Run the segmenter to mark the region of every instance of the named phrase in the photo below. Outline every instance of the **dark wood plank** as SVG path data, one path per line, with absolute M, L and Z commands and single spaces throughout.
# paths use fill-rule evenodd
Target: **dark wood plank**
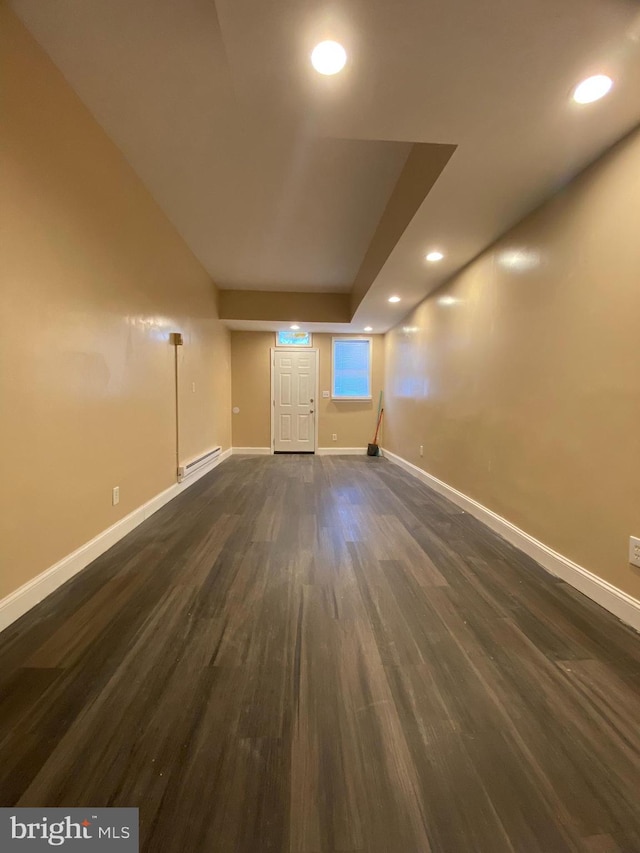
M 441 496 L 379 457 L 233 457 L 165 507 L 0 636 L 0 805 L 138 805 L 144 853 L 231 851 L 242 853 L 522 853 L 640 851 L 640 726 L 640 641 L 637 635 Z

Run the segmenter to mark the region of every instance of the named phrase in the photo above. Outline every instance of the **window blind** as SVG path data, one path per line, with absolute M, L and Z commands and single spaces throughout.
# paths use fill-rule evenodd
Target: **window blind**
M 356 398 L 366 398 L 371 396 L 370 380 L 370 340 L 347 340 L 333 339 L 333 397 Z

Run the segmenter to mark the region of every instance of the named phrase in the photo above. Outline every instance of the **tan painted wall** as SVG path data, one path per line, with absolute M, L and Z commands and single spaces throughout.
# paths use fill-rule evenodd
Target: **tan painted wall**
M 220 317 L 226 320 L 257 320 L 281 322 L 290 322 L 295 321 L 306 322 L 347 323 L 351 321 L 350 304 L 350 297 L 348 293 L 329 293 L 270 291 L 220 290 Z
M 1 53 L 3 58 L 2 215 L 0 374 L 0 438 L 2 446 L 0 516 L 0 597 L 6 595 L 167 487 L 176 480 L 174 352 L 168 341 L 169 331 L 182 330 L 186 344 L 180 351 L 181 455 L 186 458 L 217 443 L 230 446 L 230 377 L 228 333 L 217 320 L 216 291 L 208 277 L 122 157 L 31 37 L 4 6 L 0 6 Z M 121 486 L 121 504 L 111 507 L 111 488 Z
M 268 447 L 270 442 L 271 385 L 270 360 L 270 349 L 275 343 L 275 334 L 270 332 L 248 332 L 232 331 L 231 336 L 232 389 L 232 405 L 241 411 L 232 415 L 233 447 Z M 331 334 L 313 334 L 313 345 L 319 351 L 319 371 L 320 393 L 318 416 L 318 447 L 364 447 L 373 438 L 379 393 L 383 385 L 384 354 L 383 337 L 373 334 L 372 388 L 373 396 L 372 402 L 334 402 L 321 396 L 323 390 L 330 390 L 331 372 Z M 334 443 L 331 437 L 334 432 L 339 439 Z
M 268 447 L 270 442 L 270 347 L 274 345 L 275 337 L 274 332 L 251 332 L 231 331 L 231 340 L 232 408 L 239 407 L 239 413 L 232 413 L 232 443 L 234 447 Z
M 551 201 L 512 230 L 439 292 L 433 295 L 386 337 L 386 381 L 387 429 L 385 446 L 513 522 L 526 532 L 632 595 L 640 597 L 640 572 L 627 563 L 628 535 L 640 535 L 640 352 L 638 326 L 640 315 L 640 132 L 628 138 Z M 424 444 L 424 459 L 418 456 L 419 445 Z M 456 301 L 443 305 L 443 296 Z

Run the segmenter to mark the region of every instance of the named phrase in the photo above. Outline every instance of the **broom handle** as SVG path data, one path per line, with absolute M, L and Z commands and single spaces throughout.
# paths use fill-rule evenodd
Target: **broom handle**
M 374 438 L 373 443 L 374 444 L 378 443 L 377 442 L 378 434 L 383 414 L 385 408 L 381 408 L 379 415 Z

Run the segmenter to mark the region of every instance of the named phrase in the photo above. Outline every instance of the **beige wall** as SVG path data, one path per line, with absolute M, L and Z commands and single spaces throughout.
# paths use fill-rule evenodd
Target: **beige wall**
M 228 333 L 217 319 L 216 292 L 209 278 L 119 153 L 27 32 L 4 6 L 0 6 L 3 67 L 2 216 L 0 375 L 0 438 L 2 443 L 0 525 L 0 597 L 6 595 L 176 481 L 174 351 L 168 340 L 169 331 L 182 330 L 185 340 L 180 357 L 181 456 L 186 459 L 216 443 L 230 446 L 230 377 Z M 121 504 L 111 507 L 111 488 L 120 485 Z
M 268 447 L 270 443 L 270 382 L 270 349 L 275 343 L 275 335 L 271 332 L 247 332 L 233 331 L 231 335 L 232 389 L 232 405 L 239 408 L 239 413 L 232 415 L 233 447 Z M 384 352 L 382 335 L 373 335 L 372 384 L 373 400 L 369 402 L 337 402 L 322 398 L 322 390 L 330 390 L 331 372 L 331 334 L 313 334 L 313 346 L 318 349 L 320 394 L 318 414 L 318 446 L 335 448 L 344 447 L 364 447 L 373 438 L 379 393 L 383 384 Z M 332 433 L 337 434 L 337 442 L 332 440 Z
M 635 133 L 537 212 L 518 225 L 439 292 L 429 298 L 386 338 L 386 447 L 487 506 L 554 549 L 631 594 L 640 597 L 640 572 L 627 563 L 628 536 L 640 534 L 640 354 L 638 327 L 640 311 L 640 133 Z M 424 445 L 424 458 L 419 458 L 419 444 Z M 443 296 L 456 301 L 443 305 Z
M 274 332 L 251 332 L 231 331 L 232 406 L 240 411 L 232 414 L 232 443 L 234 447 L 268 447 L 270 442 L 270 347 L 274 345 L 275 337 Z
M 256 320 L 282 322 L 291 322 L 348 323 L 351 319 L 349 294 L 345 293 L 261 291 L 221 290 L 220 295 L 220 317 L 226 320 Z

